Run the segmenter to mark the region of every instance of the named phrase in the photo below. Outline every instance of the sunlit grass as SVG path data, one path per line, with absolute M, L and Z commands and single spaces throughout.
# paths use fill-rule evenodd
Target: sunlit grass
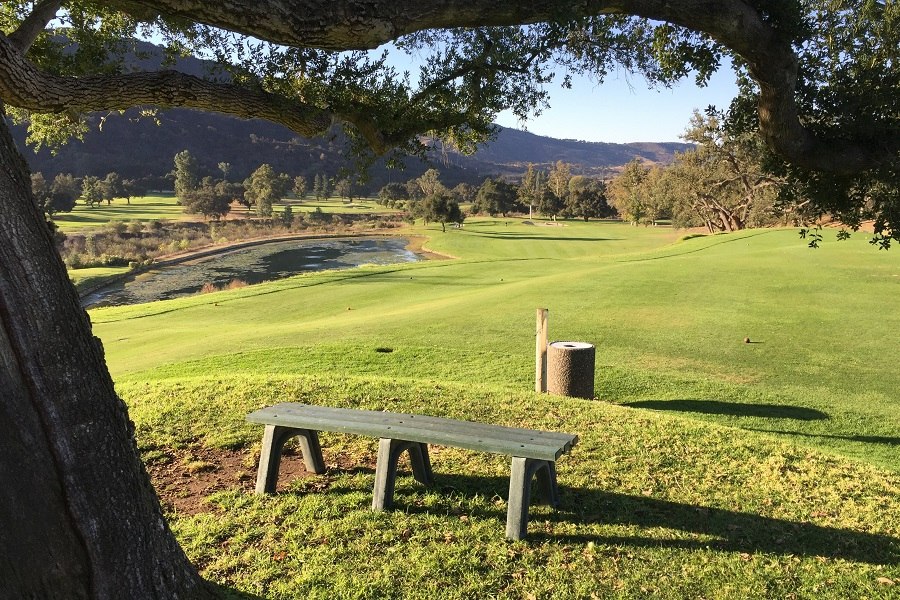
M 509 465 L 505 457 L 445 448 L 432 449 L 436 483 L 426 488 L 412 481 L 405 466 L 397 484 L 395 511 L 375 514 L 370 510 L 376 440 L 347 435 L 322 434 L 327 474 L 297 481 L 273 496 L 260 497 L 237 491 L 220 492 L 208 498 L 208 513 L 170 517 L 185 550 L 206 576 L 223 585 L 267 598 L 321 597 L 500 598 L 548 597 L 769 598 L 889 598 L 900 575 L 900 480 L 897 475 L 749 433 L 591 401 L 547 397 L 490 386 L 397 381 L 381 377 L 345 377 L 330 375 L 273 376 L 222 375 L 120 384 L 147 457 L 171 447 L 244 448 L 250 465 L 259 447 L 261 427 L 245 423 L 242 416 L 257 408 L 284 400 L 381 410 L 408 411 L 579 433 L 580 443 L 557 463 L 563 503 L 559 513 L 533 504 L 528 540 L 509 544 L 503 537 Z M 341 469 L 336 464 L 350 460 L 364 469 Z
M 152 370 L 176 375 L 218 368 L 262 373 L 388 373 L 401 377 L 447 381 L 481 380 L 522 390 L 532 387 L 534 308 L 549 307 L 551 338 L 588 341 L 597 345 L 596 393 L 612 402 L 677 401 L 681 404 L 644 404 L 646 408 L 768 431 L 796 441 L 900 468 L 900 403 L 895 386 L 900 369 L 892 353 L 878 350 L 878 343 L 900 330 L 899 257 L 872 249 L 862 240 L 828 244 L 816 251 L 807 249 L 792 230 L 762 231 L 668 243 L 676 232 L 615 225 L 573 225 L 567 228 L 509 227 L 527 238 L 505 235 L 505 225 L 472 223 L 462 230 L 433 234 L 427 246 L 462 259 L 311 274 L 222 294 L 92 312 L 96 332 L 106 341 L 109 365 L 117 377 Z M 697 401 L 727 403 L 734 407 L 777 405 L 820 411 L 822 419 L 768 418 L 757 409 L 691 409 Z M 383 345 L 397 350 L 377 357 L 370 350 Z M 479 258 L 465 258 L 470 248 Z
M 70 278 L 75 285 L 76 289 L 83 290 L 89 289 L 96 285 L 109 281 L 110 278 L 126 274 L 131 270 L 127 267 L 94 267 L 96 268 L 73 269 L 68 271 Z
M 763 230 L 679 240 L 683 232 L 615 224 L 525 225 L 514 219 L 472 219 L 460 230 L 415 227 L 408 232 L 429 234 L 427 247 L 457 260 L 322 272 L 222 293 L 90 312 L 120 392 L 129 404 L 139 444 L 148 460 L 180 448 L 237 448 L 254 465 L 262 428 L 243 422 L 248 411 L 281 401 L 405 411 L 577 433 L 581 443 L 558 463 L 563 506 L 559 512 L 533 505 L 529 540 L 513 543 L 503 541 L 508 458 L 435 447 L 436 486 L 424 488 L 405 475 L 399 479 L 394 513 L 370 512 L 376 440 L 323 433 L 327 474 L 298 481 L 272 497 L 255 497 L 236 488 L 208 497 L 208 514 L 169 516 L 179 539 L 207 577 L 227 587 L 261 597 L 560 598 L 893 598 L 900 583 L 900 398 L 895 391 L 900 369 L 891 345 L 900 329 L 900 255 L 876 251 L 861 237 L 809 250 L 794 230 Z M 532 386 L 536 307 L 549 307 L 551 338 L 589 341 L 597 345 L 597 401 L 535 395 Z
M 284 205 L 289 204 L 295 214 L 302 212 L 314 212 L 317 208 L 328 214 L 366 214 L 371 213 L 386 214 L 397 213 L 401 211 L 378 204 L 374 198 L 355 198 L 351 201 L 346 199 L 333 197 L 326 200 L 319 200 L 307 197 L 301 200 L 297 199 L 284 199 L 282 203 L 274 207 L 276 213 L 281 213 Z
M 105 203 L 91 208 L 80 201 L 71 212 L 55 214 L 53 219 L 61 231 L 66 232 L 88 230 L 102 227 L 111 222 L 120 221 L 157 221 L 202 220 L 202 216 L 185 214 L 174 195 L 170 194 L 156 195 L 132 198 L 128 204 L 124 199 L 114 199 L 110 205 Z M 288 198 L 273 207 L 273 214 L 280 215 L 286 204 L 290 204 L 294 213 L 314 212 L 317 208 L 328 214 L 387 214 L 398 213 L 398 210 L 379 205 L 373 198 L 357 198 L 350 202 L 340 198 L 331 198 L 327 200 L 317 200 L 310 198 L 300 200 Z M 236 204 L 232 206 L 231 217 L 251 218 L 256 216 L 254 212 Z
M 172 195 L 149 195 L 145 197 L 132 198 L 129 205 L 124 199 L 114 199 L 110 205 L 104 204 L 92 208 L 79 201 L 72 212 L 55 214 L 53 220 L 61 231 L 87 230 L 102 227 L 113 221 L 158 221 L 167 220 L 174 221 L 181 220 L 184 215 L 183 208 L 177 204 L 177 199 Z

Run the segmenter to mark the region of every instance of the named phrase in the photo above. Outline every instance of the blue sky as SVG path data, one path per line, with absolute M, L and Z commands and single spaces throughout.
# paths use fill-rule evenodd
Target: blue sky
M 562 89 L 557 82 L 549 85 L 551 108 L 522 125 L 512 114 L 502 113 L 497 121 L 501 126 L 527 130 L 533 133 L 556 138 L 612 143 L 681 141 L 679 137 L 687 127 L 693 109 L 702 109 L 711 104 L 725 109 L 736 94 L 735 76 L 729 64 L 724 64 L 713 76 L 708 86 L 704 88 L 697 87 L 692 79 L 685 80 L 670 89 L 649 89 L 643 77 L 610 74 L 601 85 L 584 78 L 574 80 L 573 89 Z

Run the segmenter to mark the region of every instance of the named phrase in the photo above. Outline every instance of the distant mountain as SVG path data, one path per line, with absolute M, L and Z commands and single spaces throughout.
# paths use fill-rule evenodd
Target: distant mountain
M 461 162 L 465 163 L 467 159 L 484 170 L 515 176 L 521 175 L 530 163 L 545 169 L 560 160 L 575 165 L 585 174 L 602 176 L 636 158 L 648 163 L 667 164 L 672 162 L 675 152 L 682 152 L 694 146 L 683 143 L 657 143 L 653 142 L 621 144 L 583 141 L 546 137 L 515 129 L 502 128 L 496 139 L 479 150 L 471 157 L 463 157 Z
M 198 159 L 203 174 L 219 176 L 218 162 L 229 162 L 232 166 L 231 179 L 241 180 L 263 163 L 271 164 L 276 171 L 307 176 L 310 181 L 318 172 L 334 176 L 341 168 L 350 166 L 341 135 L 332 135 L 310 139 L 300 137 L 284 127 L 260 120 L 246 120 L 224 115 L 181 109 L 172 109 L 159 113 L 159 124 L 152 118 L 142 117 L 135 111 L 105 115 L 101 130 L 99 114 L 91 117 L 91 127 L 83 142 L 75 140 L 64 146 L 53 156 L 46 148 L 36 153 L 24 144 L 25 128 L 14 128 L 14 134 L 32 169 L 50 177 L 60 172 L 101 176 L 113 171 L 129 178 L 161 178 L 173 169 L 173 155 L 186 149 Z M 461 181 L 477 183 L 489 175 L 500 175 L 512 179 L 519 178 L 530 162 L 545 169 L 558 160 L 573 164 L 575 172 L 598 176 L 606 175 L 636 157 L 651 163 L 670 163 L 675 152 L 689 148 L 689 144 L 667 143 L 608 144 L 556 139 L 504 127 L 495 139 L 469 157 L 452 152 L 435 152 L 432 166 L 410 158 L 404 171 L 389 170 L 380 162 L 372 168 L 368 186 L 373 192 L 389 181 L 403 181 L 419 175 L 431 166 L 440 169 L 444 183 L 452 186 Z
M 336 134 L 313 139 L 302 138 L 284 127 L 260 120 L 245 120 L 225 115 L 181 109 L 161 111 L 157 120 L 141 116 L 137 111 L 91 116 L 91 128 L 82 141 L 72 141 L 53 155 L 45 149 L 35 153 L 24 145 L 25 131 L 21 126 L 13 129 L 14 136 L 34 172 L 41 171 L 46 177 L 61 173 L 103 176 L 112 170 L 127 178 L 160 179 L 173 169 L 173 155 L 186 149 L 198 159 L 204 175 L 221 176 L 217 163 L 226 162 L 232 164 L 231 179 L 240 181 L 263 163 L 271 164 L 276 171 L 306 176 L 310 182 L 317 173 L 335 176 L 342 168 L 353 167 L 346 155 L 343 136 Z M 434 151 L 433 165 L 414 159 L 407 160 L 407 168 L 402 171 L 387 169 L 382 161 L 372 167 L 366 188 L 373 193 L 389 181 L 406 181 L 433 166 L 439 169 L 444 183 L 451 186 L 462 181 L 479 184 L 487 175 L 500 175 L 512 179 L 520 178 L 530 162 L 545 168 L 560 160 L 574 165 L 573 172 L 601 176 L 606 175 L 636 157 L 651 163 L 670 163 L 675 152 L 690 148 L 688 144 L 664 143 L 609 144 L 555 139 L 513 129 L 501 128 L 497 138 L 469 157 L 450 151 Z M 140 44 L 138 55 L 127 60 L 133 70 L 154 70 L 162 64 L 162 50 L 150 44 Z M 167 67 L 198 76 L 209 76 L 213 71 L 211 64 L 194 58 L 184 58 Z

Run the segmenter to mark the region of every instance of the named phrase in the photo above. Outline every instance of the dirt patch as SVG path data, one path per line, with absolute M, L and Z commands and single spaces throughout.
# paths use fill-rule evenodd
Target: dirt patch
M 249 494 L 254 493 L 258 456 L 247 450 L 192 448 L 185 450 L 169 450 L 156 457 L 146 465 L 149 475 L 162 503 L 164 511 L 191 515 L 215 510 L 206 497 L 216 492 L 236 489 Z M 299 452 L 286 449 L 281 461 L 279 480 L 279 487 L 284 487 L 294 480 L 313 475 L 305 469 L 302 457 Z
M 249 449 L 235 450 L 194 447 L 187 449 L 170 449 L 154 451 L 152 458 L 146 458 L 146 467 L 165 512 L 183 515 L 192 515 L 214 511 L 215 507 L 206 500 L 210 495 L 220 491 L 235 490 L 249 494 L 254 494 L 259 454 Z M 286 447 L 282 455 L 279 472 L 278 489 L 283 490 L 296 480 L 317 476 L 306 470 L 302 455 L 297 448 Z M 326 472 L 324 482 L 313 487 L 317 490 L 326 490 L 329 484 L 329 474 L 362 470 L 374 472 L 376 466 L 374 456 L 369 460 L 339 454 L 326 459 Z
M 457 258 L 453 256 L 434 252 L 427 248 L 425 244 L 428 238 L 421 236 L 408 236 L 409 242 L 405 248 L 422 256 L 428 260 L 449 260 Z
M 824 227 L 831 228 L 852 229 L 839 220 L 835 220 L 830 217 L 824 217 L 818 221 Z M 861 222 L 859 226 L 858 231 L 866 233 L 874 233 L 875 227 L 874 220 L 867 220 Z

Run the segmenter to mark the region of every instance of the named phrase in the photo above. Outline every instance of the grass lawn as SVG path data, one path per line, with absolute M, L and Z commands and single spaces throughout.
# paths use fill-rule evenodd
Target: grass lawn
M 70 213 L 59 213 L 54 216 L 54 221 L 62 232 L 78 231 L 102 227 L 113 221 L 140 221 L 165 220 L 176 221 L 183 220 L 186 216 L 174 195 L 164 194 L 131 199 L 131 203 L 127 205 L 123 199 L 116 199 L 109 205 L 105 204 L 92 208 L 80 202 Z M 371 198 L 359 198 L 350 203 L 336 197 L 325 201 L 310 199 L 302 201 L 290 199 L 285 201 L 291 205 L 294 212 L 312 212 L 319 208 L 324 212 L 330 214 L 383 214 L 396 213 L 401 211 L 379 205 Z M 256 215 L 244 207 L 234 205 L 231 214 L 244 217 L 252 217 Z M 283 212 L 284 204 L 278 204 L 273 207 L 275 215 Z M 199 216 L 187 215 L 187 217 L 201 219 Z
M 301 201 L 294 199 L 285 199 L 284 203 L 290 204 L 295 214 L 299 212 L 313 212 L 318 208 L 328 214 L 358 214 L 362 213 L 379 214 L 399 213 L 399 210 L 380 205 L 372 198 L 357 198 L 351 202 L 347 202 L 340 198 L 331 198 L 327 200 L 317 200 L 308 198 Z M 273 207 L 276 213 L 282 212 L 284 205 L 277 205 Z
M 122 199 L 113 200 L 110 205 L 103 204 L 92 208 L 80 202 L 70 213 L 59 213 L 54 216 L 54 221 L 62 232 L 84 230 L 104 226 L 112 221 L 126 221 L 181 220 L 184 214 L 182 207 L 177 204 L 177 199 L 171 194 L 132 198 L 129 205 Z
M 125 274 L 131 270 L 127 267 L 93 267 L 95 268 L 71 269 L 68 272 L 70 278 L 78 290 L 85 290 L 105 281 L 112 277 Z
M 90 312 L 120 392 L 129 404 L 147 464 L 191 465 L 191 453 L 237 451 L 246 467 L 232 486 L 209 496 L 206 512 L 169 515 L 185 548 L 209 578 L 229 588 L 266 597 L 657 597 L 672 598 L 895 597 L 900 586 L 900 369 L 892 346 L 900 328 L 900 256 L 871 248 L 860 235 L 810 251 L 792 230 L 762 230 L 684 240 L 669 228 L 635 228 L 621 224 L 524 225 L 516 219 L 470 219 L 462 230 L 413 229 L 431 236 L 427 248 L 459 259 L 311 274 L 223 293 Z M 578 433 L 582 442 L 558 464 L 563 506 L 559 513 L 533 505 L 529 541 L 502 541 L 508 466 L 506 458 L 450 449 L 433 450 L 437 486 L 425 490 L 406 477 L 398 481 L 397 511 L 378 515 L 369 511 L 375 441 L 347 436 L 323 436 L 328 474 L 294 480 L 276 497 L 257 498 L 244 491 L 254 469 L 262 429 L 242 422 L 247 411 L 288 398 L 323 404 L 410 411 Z M 551 338 L 588 341 L 597 344 L 596 402 L 533 394 L 534 308 L 549 307 Z

